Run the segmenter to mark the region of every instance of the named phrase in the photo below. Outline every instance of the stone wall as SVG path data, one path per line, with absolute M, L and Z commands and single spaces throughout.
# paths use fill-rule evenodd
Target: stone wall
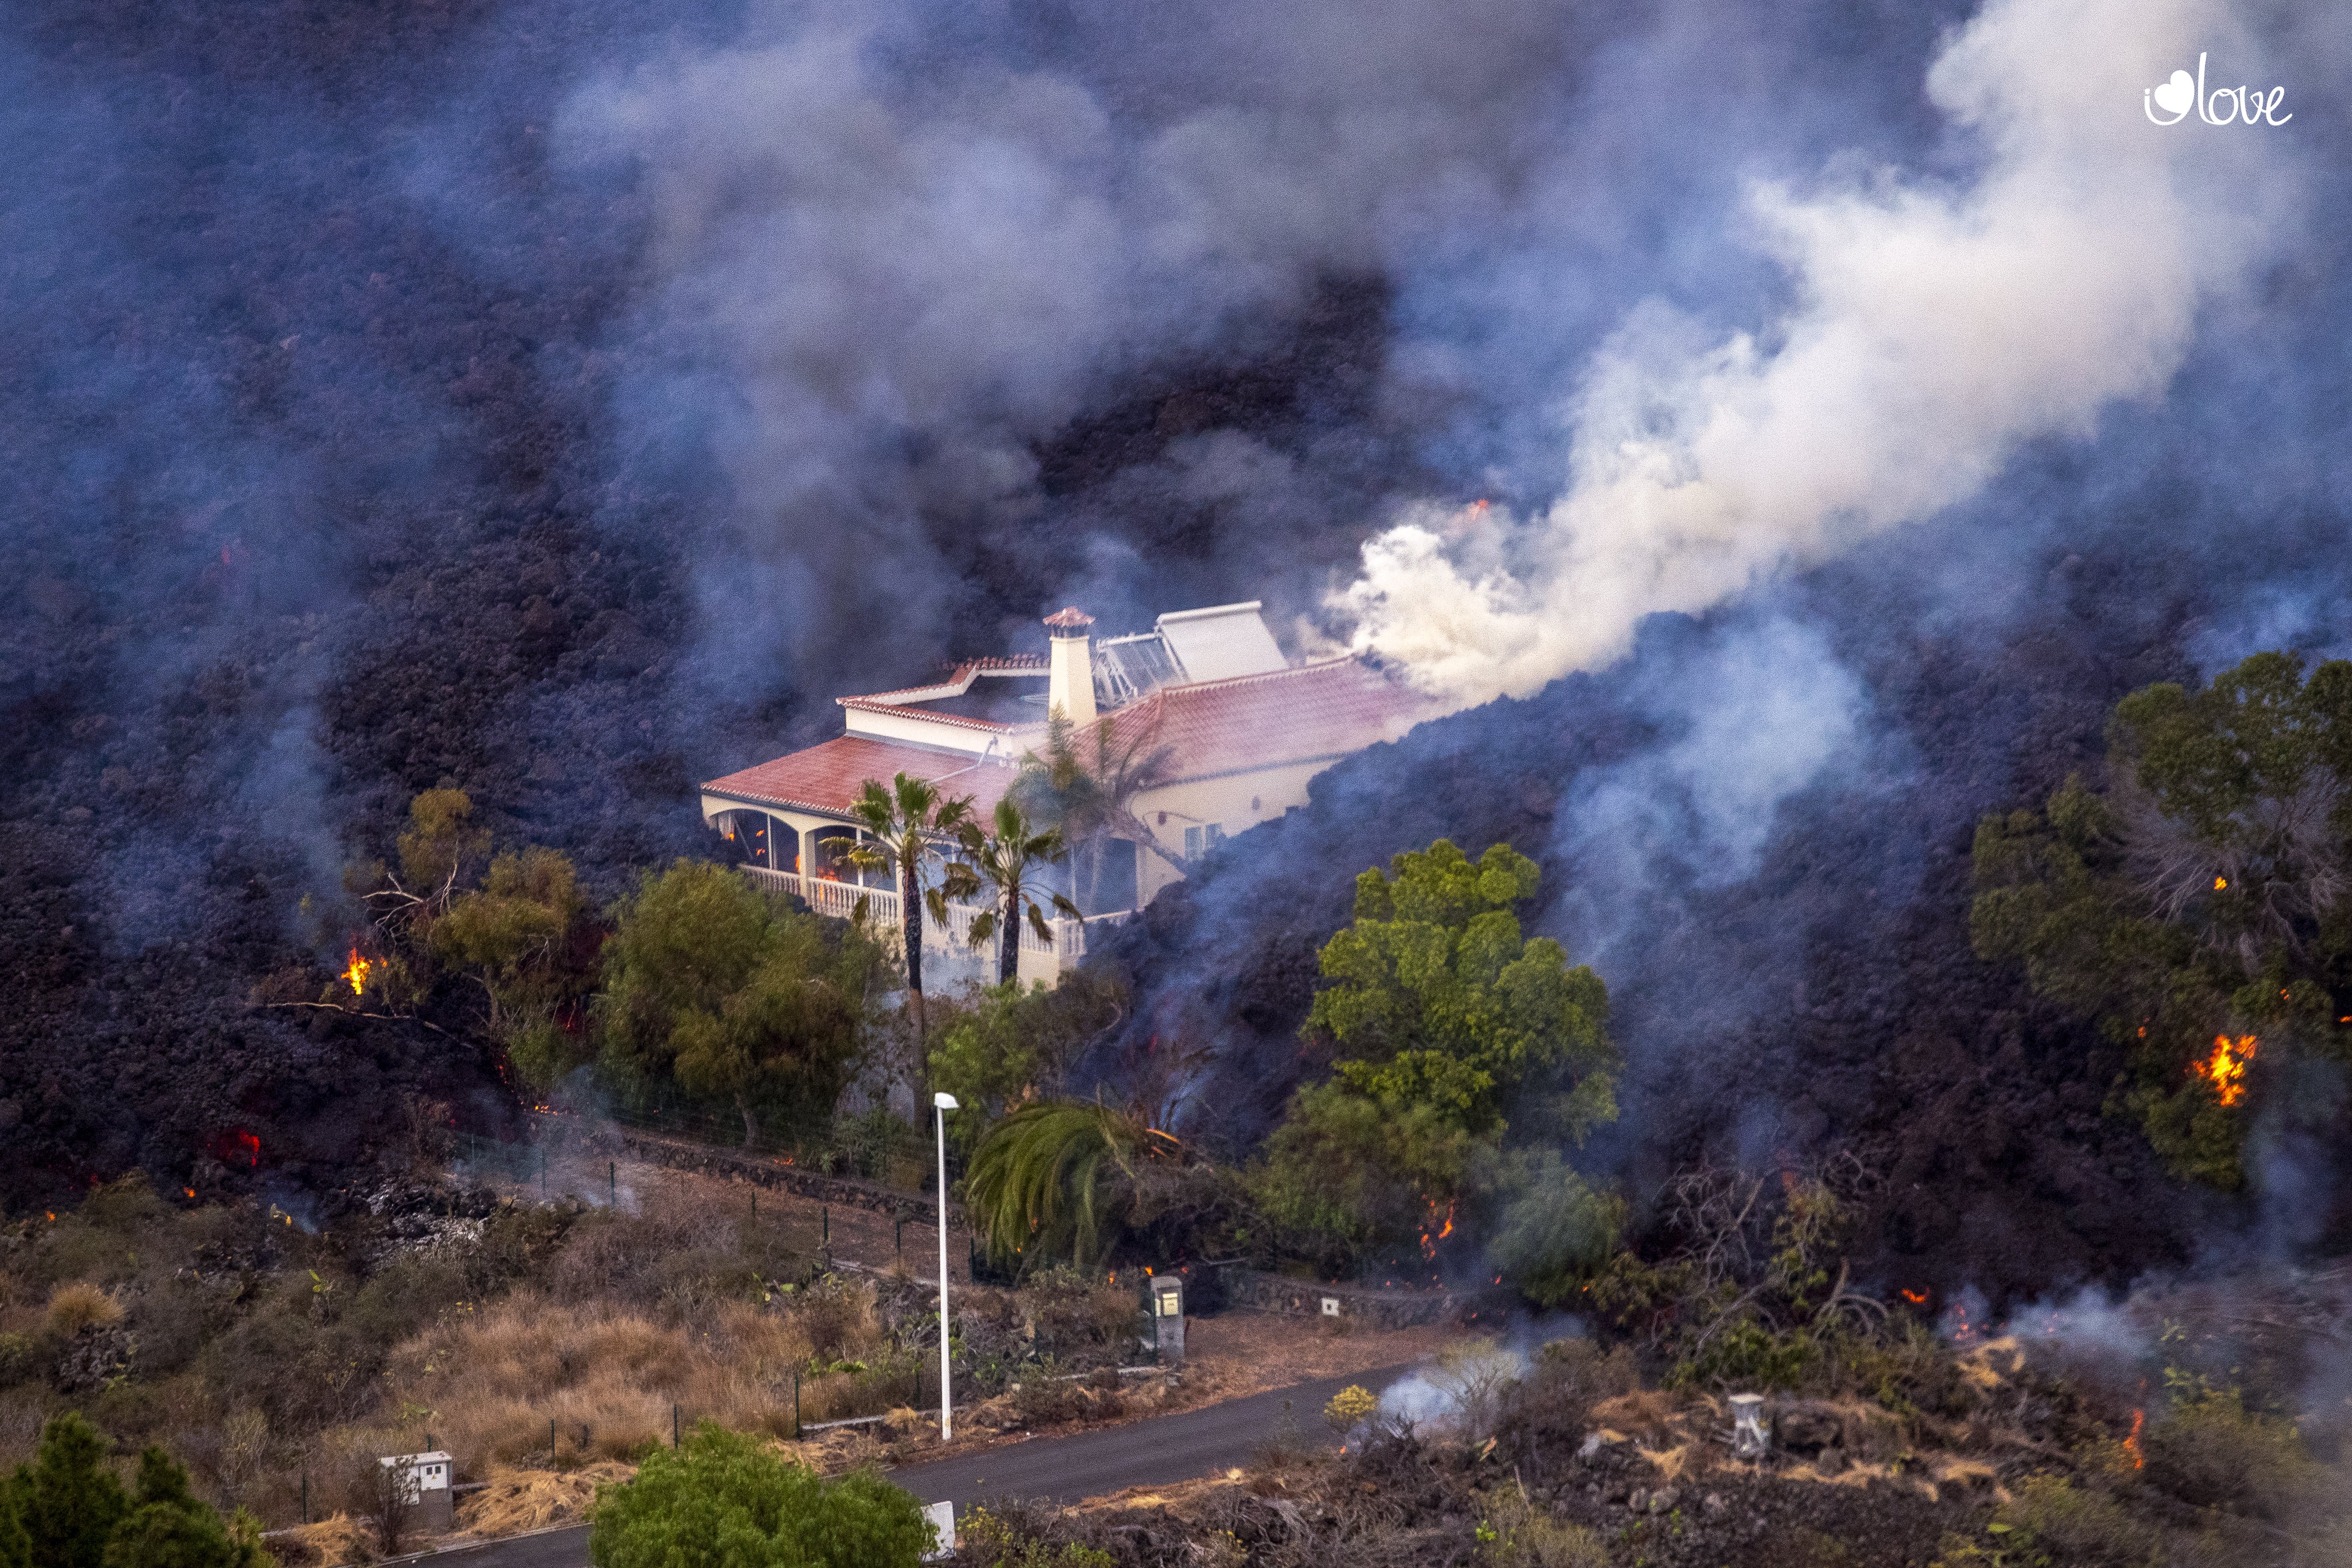
M 783 1164 L 775 1160 L 656 1137 L 616 1128 L 607 1136 L 617 1152 L 631 1158 L 668 1168 L 744 1181 L 837 1206 L 863 1208 L 889 1217 L 934 1223 L 937 1200 L 867 1181 Z M 960 1227 L 966 1222 L 959 1205 L 950 1205 L 950 1223 Z

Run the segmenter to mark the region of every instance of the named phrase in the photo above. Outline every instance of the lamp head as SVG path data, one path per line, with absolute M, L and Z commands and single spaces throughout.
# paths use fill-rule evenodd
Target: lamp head
M 934 1107 L 941 1110 L 960 1109 L 960 1103 L 952 1094 L 942 1091 L 934 1094 Z

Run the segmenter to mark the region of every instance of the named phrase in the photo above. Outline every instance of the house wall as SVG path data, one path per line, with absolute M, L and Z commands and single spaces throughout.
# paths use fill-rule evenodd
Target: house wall
M 1017 751 L 1010 750 L 1005 731 L 998 729 L 983 729 L 950 722 L 926 713 L 917 707 L 882 710 L 866 708 L 845 708 L 845 733 L 906 742 L 943 750 L 982 754 L 993 743 L 1001 754 L 1018 755 Z
M 1150 829 L 1162 847 L 1181 860 L 1184 856 L 1185 828 L 1217 824 L 1229 837 L 1307 803 L 1308 782 L 1338 759 L 1325 759 L 1173 784 L 1139 794 L 1133 804 L 1134 814 Z M 1145 904 L 1166 886 L 1182 879 L 1182 874 L 1148 849 L 1140 856 L 1139 894 Z

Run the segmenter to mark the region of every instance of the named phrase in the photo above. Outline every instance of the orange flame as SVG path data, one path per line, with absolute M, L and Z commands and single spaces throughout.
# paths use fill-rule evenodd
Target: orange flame
M 2213 1051 L 2206 1058 L 2191 1064 L 2190 1075 L 2210 1084 L 2220 1105 L 2231 1108 L 2244 1099 L 2247 1065 L 2256 1054 L 2257 1037 L 2252 1036 L 2239 1037 L 2233 1043 L 2227 1036 L 2216 1036 Z
M 1925 1305 L 1929 1299 L 1929 1292 L 1923 1290 L 1916 1291 L 1903 1288 L 1899 1292 L 1904 1300 L 1915 1305 Z
M 1433 1233 L 1425 1226 L 1420 1234 L 1419 1241 L 1424 1258 L 1433 1258 L 1436 1243 L 1449 1237 L 1454 1227 L 1454 1204 L 1448 1202 L 1442 1222 Z M 1438 1222 L 1437 1206 L 1434 1200 L 1427 1200 L 1431 1223 Z
M 2217 876 L 2214 882 L 2214 890 L 2221 890 L 2226 889 L 2228 885 L 2226 879 Z
M 2132 1425 L 2130 1434 L 2124 1441 L 2123 1447 L 2132 1458 L 2134 1469 L 2144 1468 L 2145 1457 L 2140 1439 L 2145 1419 L 2144 1409 L 2135 1408 L 2132 1412 Z
M 349 982 L 354 995 L 362 994 L 368 974 L 375 966 L 373 963 L 361 955 L 355 946 L 350 952 L 350 966 L 338 977 Z

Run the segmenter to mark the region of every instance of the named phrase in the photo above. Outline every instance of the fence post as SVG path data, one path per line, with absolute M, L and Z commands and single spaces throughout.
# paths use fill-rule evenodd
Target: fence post
M 903 1263 L 903 1236 L 904 1219 L 901 1217 L 894 1221 L 894 1251 L 898 1261 Z
M 551 1468 L 555 1465 L 557 1453 L 556 1418 L 550 1417 L 550 1439 Z
M 616 1178 L 616 1161 L 608 1161 L 608 1207 L 616 1207 L 617 1183 Z
M 824 1246 L 829 1252 L 829 1205 L 821 1208 L 822 1237 Z
M 794 1441 L 801 1441 L 803 1435 L 802 1425 L 801 1373 L 796 1367 L 793 1373 Z
M 679 1434 L 679 1405 L 674 1402 L 673 1406 L 673 1445 L 674 1450 L 680 1446 Z
M 308 1484 L 307 1467 L 301 1471 L 301 1500 L 300 1505 L 301 1521 L 305 1526 L 310 1522 L 308 1500 Z

